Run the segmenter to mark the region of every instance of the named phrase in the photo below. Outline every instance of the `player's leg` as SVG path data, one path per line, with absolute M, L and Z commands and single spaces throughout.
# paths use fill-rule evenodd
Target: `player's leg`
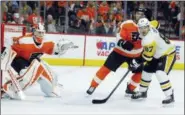
M 168 75 L 172 68 L 176 60 L 176 58 L 175 53 L 173 53 L 169 55 L 161 58 L 159 61 L 156 73 L 156 76 L 160 84 L 161 88 L 164 93 L 166 97 L 167 98 L 162 101 L 163 104 L 167 104 L 173 102 L 174 102 L 174 96 L 172 86 L 170 81 Z
M 115 72 L 119 66 L 123 63 L 125 59 L 124 56 L 121 55 L 113 51 L 112 51 L 106 60 L 104 64 L 96 73 L 96 74 L 91 82 L 91 84 L 88 90 L 87 89 L 87 94 L 91 95 L 94 91 L 99 85 L 106 77 L 111 71 Z
M 3 80 L 1 88 L 2 88 L 1 91 L 3 92 L 2 97 L 9 97 L 13 99 L 15 99 L 24 100 L 25 98 L 25 94 L 23 92 L 19 82 L 20 77 L 17 73 L 13 68 L 9 68 L 9 70 L 8 71 L 4 71 L 4 73 Z
M 29 62 L 21 58 L 17 58 L 16 62 L 15 60 L 14 63 L 12 65 L 16 70 L 19 74 L 20 75 L 19 82 L 19 83 L 23 90 L 27 89 L 28 88 L 34 84 L 39 78 L 41 74 L 43 71 L 43 69 L 39 61 L 35 59 L 35 60 L 32 61 L 30 65 L 29 66 Z
M 17 54 L 15 51 L 10 48 L 7 48 L 5 46 L 1 52 L 1 70 L 7 71 L 11 66 L 11 64 Z
M 136 92 L 138 93 L 132 95 L 131 98 L 133 99 L 146 98 L 147 96 L 147 91 L 149 87 L 150 83 L 151 82 L 153 73 L 157 72 L 156 71 L 157 65 L 157 60 L 155 59 L 151 60 L 153 61 L 148 62 L 145 64 L 143 69 L 141 78 L 139 88 L 139 92 Z
M 143 64 L 141 64 L 136 70 L 132 71 L 133 75 L 131 77 L 130 81 L 128 82 L 127 87 L 125 91 L 126 95 L 134 94 L 135 92 L 135 90 L 138 86 L 140 82 L 143 68 Z M 130 64 L 133 59 L 132 58 L 128 58 L 127 61 L 128 65 L 130 65 Z
M 46 96 L 51 97 L 60 97 L 61 95 L 60 93 L 61 87 L 58 83 L 58 77 L 51 69 L 47 63 L 46 65 L 46 62 L 41 61 L 41 65 L 42 65 L 44 71 L 42 72 L 41 76 L 38 81 L 38 82 L 40 85 L 41 89 L 45 94 Z
M 17 53 L 13 50 L 10 48 L 3 48 L 2 52 L 1 53 L 1 70 L 2 70 L 4 74 L 3 73 L 1 88 L 2 88 L 1 90 L 3 94 L 4 95 L 0 95 L 2 96 L 6 95 L 12 98 L 17 99 L 21 99 L 21 100 L 25 98 L 25 96 L 17 80 L 18 74 L 17 76 L 17 72 L 15 72 L 15 71 L 11 66 L 11 64 L 15 57 Z
M 57 94 L 58 92 L 54 91 L 57 89 L 56 85 L 56 81 L 54 81 L 58 78 L 54 78 L 50 73 L 50 72 L 46 66 L 46 65 L 40 62 L 36 59 L 35 58 L 27 68 L 27 64 L 30 64 L 25 60 L 20 58 L 11 65 L 14 65 L 14 68 L 17 68 L 17 70 L 21 76 L 21 79 L 20 77 L 19 82 L 24 91 L 25 90 L 29 88 L 35 83 L 37 82 L 37 80 L 41 87 L 41 90 L 48 96 L 52 96 L 51 93 L 53 93 Z M 17 66 L 18 63 L 20 66 Z M 23 64 L 19 64 L 19 63 L 23 62 L 21 63 Z

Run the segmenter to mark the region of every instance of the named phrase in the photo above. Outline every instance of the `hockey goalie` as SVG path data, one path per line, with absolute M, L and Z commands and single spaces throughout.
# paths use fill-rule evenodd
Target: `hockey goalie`
M 13 39 L 13 44 L 9 47 L 4 47 L 1 54 L 1 69 L 2 71 L 7 73 L 5 77 L 4 75 L 2 79 L 1 93 L 1 97 L 9 97 L 12 99 L 17 99 L 24 100 L 26 97 L 23 91 L 31 87 L 36 82 L 40 84 L 41 91 L 48 97 L 60 97 L 61 95 L 61 90 L 59 82 L 58 84 L 57 76 L 51 69 L 48 64 L 40 59 L 40 58 L 43 54 L 56 55 L 61 55 L 65 53 L 69 48 L 73 46 L 73 43 L 69 41 L 65 40 L 60 40 L 56 42 L 50 41 L 44 39 L 45 31 L 44 26 L 40 23 L 35 27 L 33 28 L 33 32 L 24 36 L 18 37 Z

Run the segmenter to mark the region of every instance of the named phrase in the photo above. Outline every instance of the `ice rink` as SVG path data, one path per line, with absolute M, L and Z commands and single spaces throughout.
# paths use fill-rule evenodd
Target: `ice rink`
M 53 70 L 59 75 L 59 79 L 60 83 L 64 86 L 62 90 L 62 98 L 52 98 L 42 97 L 45 95 L 41 91 L 38 83 L 31 88 L 26 91 L 27 97 L 26 101 L 21 101 L 2 99 L 1 102 L 1 114 L 15 114 L 20 115 L 20 114 L 24 115 L 31 114 L 44 114 L 42 115 L 51 114 L 110 114 L 138 114 L 142 115 L 147 114 L 167 114 L 165 115 L 173 114 L 177 115 L 178 114 L 184 114 L 184 71 L 176 70 L 172 70 L 169 77 L 172 83 L 173 89 L 174 87 L 175 102 L 173 106 L 164 107 L 161 103 L 164 98 L 164 95 L 154 74 L 153 76 L 153 80 L 151 83 L 150 88 L 148 92 L 148 99 L 141 101 L 134 101 L 129 98 L 124 96 L 125 92 L 126 85 L 131 75 L 131 72 L 118 88 L 109 100 L 105 104 L 95 105 L 91 103 L 92 99 L 96 98 L 101 99 L 106 97 L 115 86 L 127 70 L 122 68 L 118 69 L 116 73 L 111 73 L 102 83 L 96 90 L 92 96 L 87 97 L 85 93 L 89 86 L 92 79 L 99 67 L 84 67 L 56 66 L 52 66 Z

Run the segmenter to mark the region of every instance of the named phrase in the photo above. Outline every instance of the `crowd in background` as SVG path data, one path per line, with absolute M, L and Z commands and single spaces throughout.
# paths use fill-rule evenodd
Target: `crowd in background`
M 125 6 L 124 1 L 95 1 L 97 2 L 89 1 L 39 1 L 41 2 L 35 1 L 2 1 L 1 8 L 2 22 L 8 24 L 23 24 L 27 26 L 27 31 L 31 31 L 30 27 L 39 22 L 45 23 L 45 25 L 47 32 L 55 32 L 75 34 L 86 34 L 107 35 L 114 36 L 116 33 L 119 26 L 121 22 L 127 19 L 132 19 L 134 9 L 138 7 L 148 8 L 148 16 L 152 19 L 154 19 L 152 6 L 151 2 L 129 1 L 127 3 L 127 7 L 125 12 Z M 185 23 L 184 19 L 185 15 L 182 15 L 180 11 L 180 7 L 178 2 L 170 1 L 158 1 L 158 11 L 161 11 L 162 18 L 161 20 L 164 20 L 164 30 L 170 26 L 171 26 L 176 36 L 180 36 L 179 35 L 180 20 L 183 20 L 182 30 L 181 34 L 185 35 Z M 126 16 L 123 14 L 127 14 Z M 160 17 L 159 21 L 160 22 Z M 158 16 L 157 19 L 158 20 Z

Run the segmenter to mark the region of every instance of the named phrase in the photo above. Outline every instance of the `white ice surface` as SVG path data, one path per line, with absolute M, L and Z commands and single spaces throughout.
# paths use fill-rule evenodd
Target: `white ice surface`
M 172 70 L 169 77 L 172 83 L 174 89 L 175 101 L 174 106 L 164 107 L 161 103 L 162 99 L 164 99 L 164 94 L 161 90 L 158 82 L 154 74 L 153 79 L 151 83 L 150 88 L 148 92 L 148 99 L 141 101 L 134 101 L 129 98 L 124 97 L 126 85 L 131 75 L 131 72 L 129 75 L 122 83 L 115 92 L 107 103 L 98 105 L 93 105 L 91 102 L 93 98 L 100 99 L 105 98 L 115 86 L 127 70 L 122 68 L 118 69 L 116 73 L 110 73 L 107 77 L 102 83 L 96 90 L 92 96 L 88 97 L 85 93 L 88 88 L 93 77 L 96 72 L 100 67 L 84 67 L 56 66 L 52 66 L 53 70 L 60 76 L 59 80 L 64 86 L 62 92 L 62 98 L 48 98 L 43 96 L 44 94 L 42 93 L 38 84 L 36 84 L 25 92 L 27 96 L 27 100 L 23 101 L 10 100 L 4 99 L 1 100 L 1 114 L 24 114 L 22 115 L 31 114 L 45 114 L 43 115 L 50 114 L 107 114 L 143 114 L 141 115 L 148 114 L 167 114 L 165 115 L 173 114 L 177 115 L 178 114 L 184 114 L 184 71 Z

